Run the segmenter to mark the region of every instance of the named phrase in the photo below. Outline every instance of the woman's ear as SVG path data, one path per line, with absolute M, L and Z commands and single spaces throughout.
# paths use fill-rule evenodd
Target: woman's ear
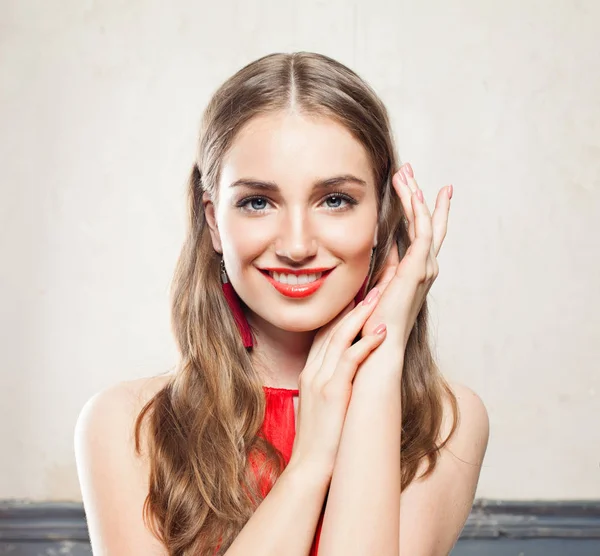
M 215 212 L 215 205 L 207 192 L 204 192 L 202 199 L 206 221 L 209 227 L 213 247 L 217 253 L 222 253 L 222 246 L 217 224 Z

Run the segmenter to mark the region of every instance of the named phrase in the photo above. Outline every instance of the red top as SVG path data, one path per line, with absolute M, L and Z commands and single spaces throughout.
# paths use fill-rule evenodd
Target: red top
M 290 460 L 295 434 L 295 417 L 293 399 L 299 395 L 299 389 L 288 389 L 263 386 L 266 399 L 265 417 L 259 434 L 280 450 L 287 466 Z M 320 515 L 309 556 L 317 556 L 325 508 L 325 504 Z M 264 481 L 261 485 L 262 496 L 266 497 L 271 488 Z M 255 460 L 251 458 L 250 463 L 256 472 Z M 215 555 L 218 550 L 219 546 L 215 549 Z
M 278 388 L 263 386 L 266 397 L 266 405 L 265 418 L 261 429 L 263 436 L 282 452 L 287 465 L 290 459 L 295 435 L 295 418 L 293 398 L 299 396 L 299 390 Z M 317 556 L 325 506 L 323 508 L 317 526 L 311 549 L 310 556 Z

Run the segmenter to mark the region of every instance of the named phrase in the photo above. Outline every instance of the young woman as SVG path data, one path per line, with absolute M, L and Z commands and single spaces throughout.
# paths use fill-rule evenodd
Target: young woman
M 387 111 L 372 89 L 351 70 L 322 54 L 298 53 L 268 55 L 244 67 L 218 89 L 204 113 L 196 159 L 189 180 L 189 229 L 175 273 L 172 297 L 172 322 L 181 357 L 175 373 L 120 383 L 95 395 L 84 407 L 77 422 L 75 442 L 78 470 L 94 555 L 269 556 L 344 555 L 436 556 L 449 554 L 470 512 L 488 439 L 488 417 L 481 399 L 467 387 L 446 382 L 433 359 L 428 341 L 426 296 L 438 273 L 437 257 L 446 233 L 452 186 L 440 189 L 432 215 L 408 163 L 399 167 Z

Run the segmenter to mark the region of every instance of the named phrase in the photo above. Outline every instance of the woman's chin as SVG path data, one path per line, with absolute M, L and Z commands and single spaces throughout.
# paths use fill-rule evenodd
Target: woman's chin
M 291 315 L 281 318 L 273 318 L 272 324 L 285 331 L 301 333 L 314 331 L 329 323 L 338 313 L 332 314 L 324 312 L 321 314 L 316 314 L 315 310 L 311 309 L 310 313 L 305 315 L 295 314 L 297 315 Z

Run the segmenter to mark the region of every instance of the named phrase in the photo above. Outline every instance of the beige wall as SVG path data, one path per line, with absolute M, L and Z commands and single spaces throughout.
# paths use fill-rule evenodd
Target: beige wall
M 199 118 L 209 95 L 223 80 L 247 62 L 272 51 L 315 50 L 337 58 L 363 75 L 380 92 L 392 115 L 401 158 L 411 162 L 431 204 L 438 187 L 453 182 L 455 189 L 449 232 L 440 257 L 440 275 L 430 294 L 438 359 L 446 376 L 471 386 L 487 404 L 491 422 L 491 439 L 477 497 L 509 499 L 600 498 L 600 255 L 600 70 L 600 3 L 591 1 L 376 1 L 232 2 L 70 1 L 41 2 L 13 0 L 0 4 L 0 188 L 0 280 L 2 373 L 0 387 L 0 498 L 80 499 L 72 445 L 74 420 L 86 399 L 101 388 L 120 380 L 154 374 L 172 368 L 177 358 L 169 326 L 168 287 L 184 231 L 184 181 L 192 161 Z

